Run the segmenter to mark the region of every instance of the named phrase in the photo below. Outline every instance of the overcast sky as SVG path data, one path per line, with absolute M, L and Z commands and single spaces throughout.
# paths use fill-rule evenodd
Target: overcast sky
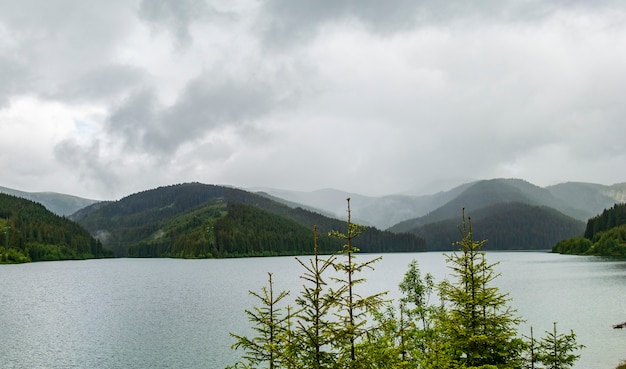
M 523 178 L 541 187 L 571 180 L 608 184 L 626 182 L 626 1 L 498 0 L 451 2 L 432 0 L 270 0 L 264 1 L 140 0 L 0 0 L 0 185 L 26 191 L 52 191 L 99 199 L 116 199 L 141 190 L 190 181 L 250 188 L 265 187 L 307 191 L 329 187 L 366 195 L 436 191 L 467 180 L 506 177 Z

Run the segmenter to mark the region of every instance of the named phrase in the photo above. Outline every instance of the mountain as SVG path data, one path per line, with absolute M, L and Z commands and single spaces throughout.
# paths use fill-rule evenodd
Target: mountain
M 573 208 L 566 202 L 551 195 L 549 191 L 519 179 L 494 179 L 478 181 L 462 187 L 458 195 L 439 208 L 433 210 L 425 216 L 406 220 L 395 225 L 388 229 L 394 232 L 411 232 L 416 228 L 423 225 L 449 219 L 458 219 L 460 209 L 465 208 L 468 213 L 490 206 L 502 203 L 519 203 L 540 206 L 546 206 L 557 210 L 564 214 L 577 219 L 580 212 Z
M 345 229 L 345 223 L 299 207 L 293 208 L 264 196 L 235 188 L 194 183 L 188 183 L 158 188 L 134 194 L 114 202 L 97 203 L 75 213 L 72 217 L 119 255 L 150 257 L 219 257 L 305 254 L 313 252 L 313 225 L 317 226 L 319 238 L 318 244 L 323 252 L 333 252 L 341 249 L 342 242 L 327 235 L 328 231 Z M 424 241 L 412 234 L 397 234 L 368 227 L 358 240 L 358 247 L 365 252 L 419 251 L 424 249 Z
M 616 184 L 609 186 L 590 183 L 572 182 L 568 182 L 547 187 L 545 188 L 555 197 L 570 204 L 578 210 L 581 215 L 577 219 L 585 220 L 590 218 L 616 203 L 622 203 L 626 202 L 626 183 Z
M 471 216 L 477 239 L 488 239 L 487 249 L 549 249 L 559 240 L 581 234 L 584 230 L 584 223 L 576 218 L 581 212 L 565 201 L 554 196 L 547 190 L 518 179 L 495 179 L 478 181 L 465 187 L 455 198 L 424 216 L 407 220 L 388 229 L 394 232 L 410 232 L 426 239 L 427 250 L 451 249 L 453 243 L 458 236 L 457 226 L 461 219 L 461 209 L 464 209 L 465 214 Z
M 103 249 L 102 245 L 78 224 L 64 217 L 54 214 L 38 203 L 12 195 L 0 194 L 0 231 L 3 237 L 2 247 L 0 247 L 0 262 L 21 262 L 51 260 L 99 258 L 114 256 L 110 250 Z
M 542 250 L 551 249 L 556 242 L 563 239 L 582 234 L 584 230 L 584 223 L 563 214 L 549 207 L 532 205 L 516 202 L 502 202 L 481 208 L 472 212 L 465 212 L 471 219 L 475 240 L 487 240 L 484 250 Z M 461 222 L 461 212 L 459 211 L 456 217 L 453 217 L 414 228 L 411 232 L 425 239 L 428 251 L 456 249 L 455 242 L 459 240 L 459 232 L 458 227 Z
M 298 206 L 333 217 L 342 219 L 346 217 L 345 200 L 349 196 L 352 200 L 352 213 L 354 221 L 360 224 L 374 226 L 383 230 L 404 220 L 424 215 L 431 210 L 443 205 L 455 197 L 470 184 L 464 184 L 449 191 L 441 192 L 431 195 L 416 196 L 399 194 L 379 197 L 372 197 L 331 189 L 326 189 L 308 192 L 291 191 L 267 188 L 259 189 L 250 189 L 261 195 L 270 197 L 292 207 Z
M 626 200 L 626 183 L 609 186 L 571 182 L 556 185 L 543 188 L 520 179 L 492 179 L 469 182 L 448 190 L 429 195 L 416 195 L 402 194 L 377 197 L 371 197 L 330 189 L 308 192 L 301 192 L 263 188 L 263 193 L 291 206 L 300 206 L 337 217 L 345 217 L 345 209 L 337 205 L 348 196 L 353 199 L 353 214 L 355 221 L 383 229 L 391 227 L 396 231 L 400 229 L 407 231 L 420 225 L 419 218 L 430 215 L 424 222 L 432 222 L 458 215 L 460 207 L 478 208 L 503 201 L 508 202 L 515 201 L 540 206 L 548 206 L 578 220 L 585 221 L 591 216 L 615 203 Z M 463 193 L 471 188 L 470 192 Z
M 97 200 L 87 199 L 75 196 L 51 192 L 26 192 L 4 187 L 0 187 L 0 193 L 3 193 L 27 199 L 41 204 L 49 210 L 57 215 L 68 216 L 80 209 L 98 202 Z

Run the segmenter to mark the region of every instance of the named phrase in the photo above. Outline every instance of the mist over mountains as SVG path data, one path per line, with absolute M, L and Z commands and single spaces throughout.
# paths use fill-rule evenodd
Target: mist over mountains
M 608 185 L 574 182 L 567 182 L 543 188 L 521 179 L 491 179 L 465 183 L 449 190 L 421 196 L 405 195 L 393 195 L 378 197 L 369 197 L 337 190 L 328 189 L 309 192 L 302 192 L 272 189 L 263 189 L 258 191 L 283 200 L 286 204 L 295 203 L 341 218 L 345 216 L 345 210 L 341 206 L 346 197 L 351 197 L 353 201 L 353 216 L 364 224 L 386 229 L 402 223 L 406 225 L 399 227 L 406 229 L 421 224 L 439 221 L 453 217 L 459 217 L 461 208 L 465 208 L 468 213 L 494 204 L 516 202 L 530 205 L 550 207 L 577 220 L 584 221 L 616 203 L 626 201 L 626 183 Z
M 0 187 L 0 193 L 3 193 L 27 199 L 41 204 L 47 208 L 50 211 L 58 215 L 64 216 L 68 216 L 83 208 L 98 202 L 99 200 L 87 199 L 76 196 L 52 192 L 26 192 L 14 189 L 4 187 Z
M 561 239 L 581 235 L 587 220 L 615 204 L 626 202 L 626 183 L 608 185 L 574 182 L 568 182 L 542 188 L 522 179 L 491 179 L 465 183 L 451 189 L 427 195 L 415 195 L 401 194 L 377 197 L 372 197 L 331 189 L 303 192 L 266 188 L 261 189 L 239 190 L 260 196 L 294 209 L 302 209 L 331 218 L 346 220 L 346 198 L 351 198 L 352 218 L 354 222 L 399 234 L 411 234 L 425 240 L 427 250 L 443 250 L 451 248 L 458 235 L 457 227 L 461 220 L 463 208 L 466 215 L 471 216 L 477 230 L 476 237 L 489 239 L 488 245 L 495 249 L 543 249 L 550 248 Z M 81 214 L 81 209 L 95 209 L 108 203 L 55 193 L 29 193 L 0 187 L 0 191 L 29 199 L 40 203 L 59 215 L 69 216 L 74 213 Z

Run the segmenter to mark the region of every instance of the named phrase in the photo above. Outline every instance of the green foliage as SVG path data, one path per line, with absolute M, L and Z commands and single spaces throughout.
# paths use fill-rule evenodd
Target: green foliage
M 552 331 L 545 331 L 546 335 L 539 343 L 537 351 L 537 360 L 543 364 L 545 369 L 565 369 L 570 368 L 574 365 L 575 361 L 579 359 L 580 355 L 574 353 L 585 346 L 576 343 L 576 337 L 573 331 L 568 334 L 558 333 L 556 321 Z
M 53 214 L 41 205 L 28 200 L 0 193 L 0 246 L 0 262 L 5 263 L 51 260 L 80 259 L 113 257 L 112 252 L 105 248 L 84 229 L 78 224 L 66 218 Z
M 593 242 L 586 238 L 578 238 L 561 241 L 554 247 L 552 251 L 564 254 L 591 255 L 618 257 L 622 258 L 626 256 L 626 224 L 614 227 L 606 231 L 595 233 Z
M 626 257 L 626 204 L 616 204 L 609 209 L 605 209 L 602 213 L 588 220 L 584 236 L 584 238 L 573 238 L 560 241 L 551 249 L 554 252 L 565 254 L 590 255 L 617 257 Z
M 331 319 L 331 310 L 334 306 L 336 299 L 336 292 L 329 288 L 324 275 L 333 265 L 337 257 L 333 255 L 325 259 L 321 259 L 318 254 L 317 230 L 314 226 L 314 256 L 306 262 L 297 257 L 296 259 L 304 269 L 304 274 L 300 277 L 307 283 L 303 285 L 300 295 L 296 299 L 299 310 L 295 332 L 295 347 L 305 347 L 309 350 L 298 350 L 296 354 L 296 362 L 303 367 L 314 369 L 331 368 L 335 360 L 336 353 L 330 350 L 333 339 L 333 333 L 336 329 L 336 322 Z
M 494 264 L 487 263 L 485 254 L 481 249 L 486 241 L 474 242 L 471 220 L 463 217 L 463 223 L 460 229 L 461 239 L 457 244 L 461 250 L 448 255 L 447 260 L 457 281 L 441 284 L 440 293 L 447 310 L 447 314 L 442 314 L 439 327 L 447 338 L 454 365 L 465 367 L 480 367 L 486 365 L 494 365 L 500 368 L 514 368 L 519 365 L 522 342 L 516 336 L 516 327 L 521 321 L 507 305 L 509 300 L 506 294 L 501 294 L 497 288 L 490 285 L 498 275 L 493 270 Z
M 366 325 L 369 314 L 381 306 L 383 293 L 363 297 L 355 289 L 366 280 L 357 276 L 365 269 L 371 268 L 374 263 L 378 262 L 380 258 L 371 259 L 361 263 L 357 262 L 354 254 L 360 250 L 351 242 L 362 233 L 366 228 L 351 222 L 350 197 L 347 201 L 348 213 L 346 234 L 338 231 L 331 231 L 330 235 L 346 242 L 340 252 L 344 257 L 344 262 L 336 262 L 332 265 L 339 273 L 339 277 L 333 277 L 334 282 L 339 286 L 336 296 L 336 302 L 338 326 L 334 333 L 335 337 L 334 344 L 339 347 L 345 348 L 340 353 L 337 359 L 344 367 L 351 368 L 367 367 L 368 357 L 363 349 L 357 352 L 357 342 L 372 328 Z
M 584 234 L 584 237 L 590 240 L 595 241 L 598 234 L 618 226 L 626 224 L 626 203 L 615 204 L 615 205 L 609 209 L 605 209 L 602 213 L 588 220 Z
M 531 338 L 518 337 L 517 327 L 521 320 L 508 305 L 509 298 L 491 284 L 498 276 L 482 249 L 485 241 L 474 241 L 471 220 L 464 216 L 461 228 L 461 240 L 456 243 L 460 250 L 446 256 L 453 277 L 436 284 L 429 273 L 423 279 L 416 261 L 411 263 L 399 287 L 403 295 L 396 310 L 392 301 L 384 305 L 381 293 L 361 298 L 355 287 L 366 281 L 357 275 L 365 268 L 371 268 L 378 258 L 358 264 L 353 256 L 357 249 L 351 241 L 363 231 L 361 227 L 350 222 L 350 206 L 348 200 L 348 224 L 346 233 L 335 232 L 331 233 L 346 242 L 339 255 L 320 260 L 315 249 L 315 256 L 307 263 L 297 259 L 305 271 L 302 277 L 306 282 L 300 295 L 296 300 L 299 308 L 295 311 L 288 309 L 286 315 L 274 315 L 279 299 L 273 299 L 270 277 L 270 290 L 264 289 L 264 295 L 255 295 L 262 301 L 262 307 L 248 313 L 254 329 L 259 335 L 251 339 L 239 335 L 235 348 L 245 349 L 244 358 L 232 368 L 268 367 L 273 368 L 335 368 L 488 369 L 567 369 L 580 357 L 576 352 L 583 346 L 577 344 L 574 333 L 558 334 L 556 327 L 543 338 L 535 340 L 531 331 Z M 331 275 L 335 289 L 327 287 L 324 275 L 331 266 L 339 276 Z M 439 305 L 430 304 L 431 295 L 438 292 Z
M 0 264 L 10 263 L 8 264 L 31 262 L 33 260 L 22 252 L 23 251 L 12 248 L 6 249 L 4 247 L 0 247 Z
M 589 239 L 576 237 L 560 241 L 552 248 L 552 252 L 563 254 L 576 254 L 574 255 L 584 254 L 588 252 L 592 246 L 592 243 Z
M 282 365 L 288 358 L 285 354 L 285 347 L 284 342 L 288 326 L 286 323 L 291 316 L 282 314 L 282 310 L 279 306 L 280 301 L 284 299 L 289 293 L 284 290 L 275 295 L 273 287 L 272 274 L 268 272 L 268 286 L 263 288 L 261 293 L 250 291 L 250 294 L 256 297 L 261 303 L 261 307 L 256 307 L 252 310 L 246 310 L 249 320 L 254 323 L 253 328 L 257 335 L 252 338 L 230 334 L 237 339 L 237 343 L 233 347 L 236 349 L 243 349 L 245 353 L 243 356 L 244 362 L 240 363 L 234 368 L 241 367 L 256 367 L 260 364 L 268 363 L 270 369 L 284 367 Z

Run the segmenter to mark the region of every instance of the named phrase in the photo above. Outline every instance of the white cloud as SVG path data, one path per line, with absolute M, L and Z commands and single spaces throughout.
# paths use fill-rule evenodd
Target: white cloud
M 611 183 L 626 180 L 616 169 L 626 164 L 625 126 L 622 122 L 626 109 L 620 99 L 626 95 L 626 9 L 621 2 L 489 1 L 452 5 L 443 2 L 394 0 L 393 6 L 372 1 L 234 1 L 230 2 L 117 0 L 95 4 L 28 0 L 0 3 L 0 130 L 0 163 L 5 170 L 3 185 L 25 190 L 51 190 L 98 198 L 114 198 L 159 185 L 195 180 L 248 187 L 269 186 L 301 190 L 329 187 L 377 195 L 404 191 L 446 178 L 520 177 L 541 185 L 571 180 Z

